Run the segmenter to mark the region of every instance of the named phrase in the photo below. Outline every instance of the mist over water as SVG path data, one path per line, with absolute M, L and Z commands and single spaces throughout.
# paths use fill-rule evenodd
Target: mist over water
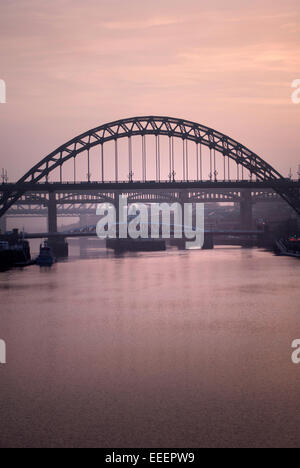
M 133 254 L 116 257 L 103 251 L 97 258 L 93 253 L 83 260 L 74 249 L 69 260 L 59 263 L 49 270 L 36 267 L 0 273 L 0 336 L 7 343 L 7 365 L 0 368 L 0 446 L 112 447 L 137 447 L 300 446 L 299 426 L 300 422 L 299 399 L 300 367 L 291 363 L 291 342 L 300 336 L 299 313 L 300 294 L 299 285 L 300 262 L 296 259 L 276 257 L 264 251 L 233 248 L 217 248 L 211 251 L 179 252 L 175 250 L 162 253 Z

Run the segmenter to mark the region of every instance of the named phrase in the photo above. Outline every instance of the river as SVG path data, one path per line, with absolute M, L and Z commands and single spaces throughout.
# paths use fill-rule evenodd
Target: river
M 51 269 L 30 268 L 0 273 L 0 338 L 6 341 L 8 364 L 0 366 L 0 447 L 7 447 L 259 447 L 300 447 L 300 367 L 291 362 L 291 342 L 300 336 L 300 294 L 299 281 L 300 263 L 297 259 L 278 257 L 262 250 L 218 247 L 211 251 L 176 251 L 118 256 L 92 253 L 81 259 L 74 248 L 69 260 L 58 263 Z

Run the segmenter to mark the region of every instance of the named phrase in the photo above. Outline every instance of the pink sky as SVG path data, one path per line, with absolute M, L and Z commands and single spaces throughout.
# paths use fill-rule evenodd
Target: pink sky
M 55 148 L 81 132 L 112 120 L 137 115 L 167 115 L 196 121 L 228 134 L 256 152 L 286 175 L 292 166 L 295 176 L 300 160 L 299 126 L 300 122 L 300 106 L 291 103 L 292 81 L 300 77 L 300 0 L 273 1 L 215 0 L 208 2 L 200 0 L 153 0 L 147 3 L 135 0 L 0 0 L 1 57 L 0 78 L 7 82 L 7 104 L 0 105 L 1 166 L 8 168 L 10 179 L 16 180 L 28 169 Z

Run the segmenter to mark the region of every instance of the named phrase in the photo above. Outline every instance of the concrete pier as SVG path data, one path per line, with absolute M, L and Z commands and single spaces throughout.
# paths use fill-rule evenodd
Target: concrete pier
M 48 231 L 49 233 L 53 233 L 57 232 L 57 207 L 56 196 L 55 192 L 50 192 L 49 194 L 48 209 Z
M 0 233 L 3 234 L 7 231 L 7 218 L 6 216 L 2 216 L 0 219 Z
M 48 244 L 51 248 L 55 257 L 60 258 L 64 258 L 68 257 L 69 251 L 68 244 L 64 238 L 57 238 L 56 237 L 48 239 Z
M 252 195 L 250 191 L 246 190 L 247 191 L 242 191 L 241 195 L 240 210 L 240 214 L 241 228 L 247 230 L 251 230 L 253 226 L 253 208 Z

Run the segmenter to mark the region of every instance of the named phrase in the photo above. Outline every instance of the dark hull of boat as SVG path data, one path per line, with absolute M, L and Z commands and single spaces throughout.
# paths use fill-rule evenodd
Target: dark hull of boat
M 8 250 L 0 251 L 0 270 L 5 270 L 13 267 L 17 265 L 18 264 L 26 264 L 31 260 L 28 257 L 27 253 L 22 250 L 15 250 L 12 249 Z
M 53 259 L 45 259 L 37 258 L 36 263 L 38 266 L 43 267 L 50 267 L 55 263 Z

